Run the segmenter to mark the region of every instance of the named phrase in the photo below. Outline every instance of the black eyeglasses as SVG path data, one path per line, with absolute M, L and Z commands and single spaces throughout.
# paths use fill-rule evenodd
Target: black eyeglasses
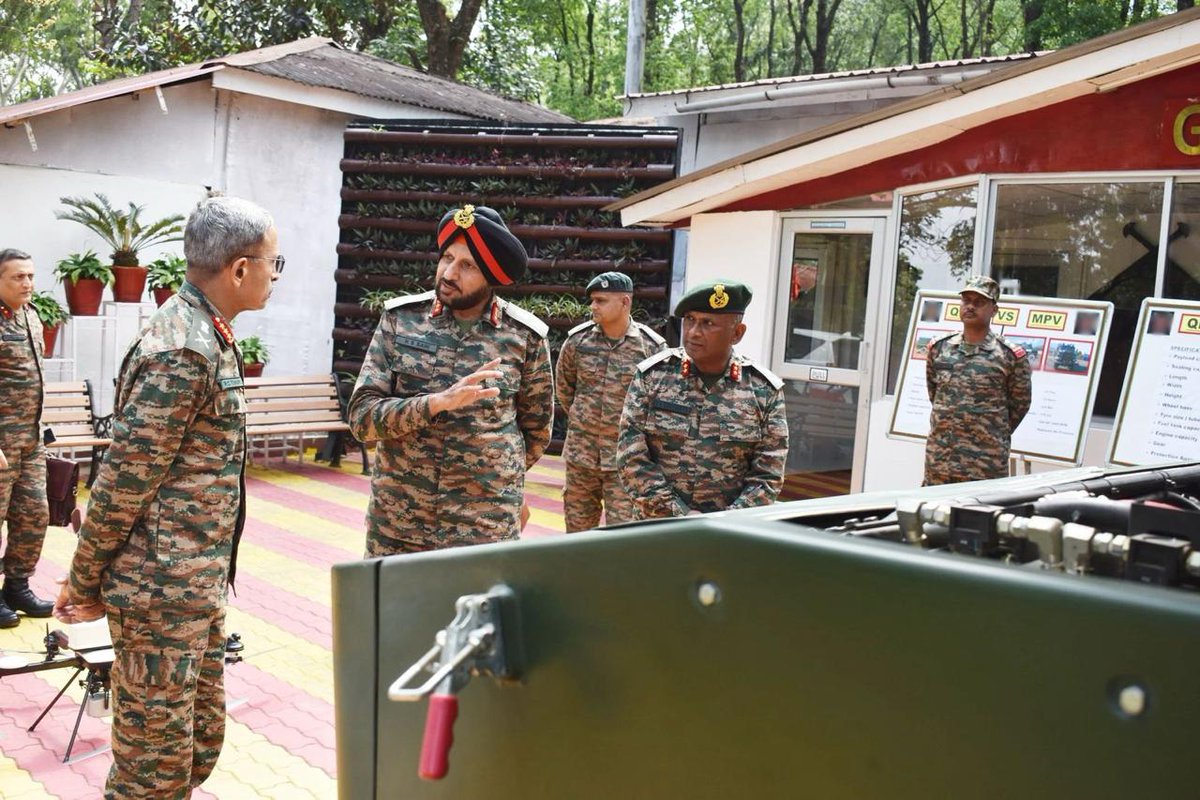
M 275 275 L 281 274 L 284 269 L 286 261 L 284 256 L 280 255 L 273 258 L 260 257 L 247 255 L 242 257 L 252 260 L 260 260 L 272 262 Z

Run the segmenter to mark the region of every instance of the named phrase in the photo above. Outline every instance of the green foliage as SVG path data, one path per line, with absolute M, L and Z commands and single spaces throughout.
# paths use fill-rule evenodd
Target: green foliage
M 185 279 L 187 264 L 186 259 L 177 255 L 167 255 L 150 262 L 147 266 L 148 270 L 147 279 L 149 286 L 153 288 L 169 289 L 178 293 Z
M 138 266 L 138 253 L 141 248 L 182 240 L 183 215 L 173 215 L 145 224 L 139 218 L 145 207 L 129 202 L 127 211 L 114 208 L 104 194 L 96 193 L 95 198 L 61 197 L 60 201 L 70 210 L 56 212 L 56 218 L 79 223 L 95 233 L 113 250 L 112 257 L 114 266 Z
M 103 263 L 92 249 L 82 253 L 72 253 L 58 262 L 54 272 L 55 277 L 75 283 L 82 279 L 98 279 L 110 286 L 114 281 L 114 275 L 111 265 Z
M 265 364 L 269 363 L 270 353 L 267 347 L 258 336 L 250 336 L 239 340 L 237 342 L 242 354 L 244 363 L 250 364 L 258 363 Z
M 51 294 L 40 291 L 35 291 L 31 298 L 30 303 L 43 325 L 48 328 L 56 327 L 71 316 L 68 312 Z
M 511 302 L 543 319 L 554 318 L 578 319 L 590 317 L 590 308 L 587 303 L 572 295 L 534 295 L 506 298 Z
M 383 312 L 385 303 L 399 295 L 397 292 L 386 290 L 372 290 L 364 293 L 360 301 L 361 306 L 377 314 Z

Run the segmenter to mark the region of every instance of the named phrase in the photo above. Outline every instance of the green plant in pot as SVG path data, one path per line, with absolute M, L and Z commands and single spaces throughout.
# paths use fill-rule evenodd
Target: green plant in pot
M 140 217 L 145 208 L 130 202 L 127 210 L 115 208 L 104 194 L 97 192 L 93 198 L 75 197 L 59 198 L 68 210 L 55 213 L 59 219 L 77 222 L 97 234 L 112 250 L 112 261 L 116 279 L 114 286 L 114 299 L 118 302 L 139 302 L 143 294 L 148 270 L 139 266 L 138 253 L 143 248 L 182 240 L 183 215 L 173 215 L 152 221 L 143 221 Z
M 43 327 L 44 356 L 48 358 L 52 356 L 58 332 L 63 322 L 71 316 L 68 312 L 53 296 L 46 292 L 35 291 L 31 299 L 30 303 L 41 322 Z
M 250 336 L 237 341 L 243 357 L 245 377 L 261 377 L 264 365 L 269 362 L 270 355 L 267 347 L 258 336 Z
M 147 281 L 154 295 L 157 304 L 160 308 L 166 300 L 180 289 L 185 278 L 187 266 L 186 258 L 175 255 L 167 255 L 159 258 L 147 265 L 148 272 Z
M 78 316 L 95 316 L 99 310 L 105 286 L 114 283 L 114 276 L 112 267 L 102 262 L 92 249 L 82 253 L 72 253 L 57 263 L 54 274 L 63 281 L 66 298 L 71 314 Z

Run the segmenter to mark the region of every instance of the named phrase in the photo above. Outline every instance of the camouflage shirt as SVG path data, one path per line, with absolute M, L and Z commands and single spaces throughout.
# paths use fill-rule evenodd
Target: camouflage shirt
M 926 364 L 927 387 L 932 407 L 929 434 L 926 445 L 924 483 L 931 485 L 1008 476 L 1011 435 L 1028 411 L 1031 401 L 1031 368 L 1024 350 L 989 332 L 984 342 L 974 345 L 963 341 L 961 332 L 933 340 L 928 346 Z
M 207 611 L 223 605 L 244 517 L 245 403 L 240 352 L 217 330 L 229 328 L 199 289 L 186 282 L 179 293 L 162 306 L 140 331 L 123 359 L 118 381 L 112 440 L 93 488 L 70 572 L 71 602 L 90 602 L 101 596 L 107 607 L 145 610 L 148 606 Z
M 726 371 L 709 389 L 681 347 L 657 354 L 639 364 L 624 404 L 618 442 L 617 463 L 623 485 L 643 518 L 682 516 L 693 510 L 703 512 L 771 504 L 781 490 L 788 445 L 788 431 L 781 380 L 767 369 L 735 353 Z
M 367 522 L 368 555 L 378 555 L 516 538 L 526 470 L 540 458 L 549 441 L 553 414 L 553 386 L 545 324 L 529 313 L 496 297 L 480 319 L 464 331 L 450 311 L 429 292 L 390 300 L 377 328 L 349 404 L 349 423 L 355 436 L 364 441 L 378 441 Z M 500 357 L 499 397 L 430 417 L 428 397 Z
M 569 415 L 563 457 L 577 465 L 614 471 L 617 431 L 626 393 L 638 363 L 667 347 L 665 341 L 649 327 L 630 319 L 629 328 L 619 340 L 608 339 L 600 325 L 588 321 L 571 330 L 560 351 L 555 377 L 556 397 L 559 407 Z
M 27 452 L 39 442 L 43 403 L 43 385 L 42 362 L 44 345 L 42 324 L 36 314 L 28 304 L 15 312 L 0 302 L 0 395 L 3 405 L 3 412 L 0 416 L 0 450 L 8 452 Z

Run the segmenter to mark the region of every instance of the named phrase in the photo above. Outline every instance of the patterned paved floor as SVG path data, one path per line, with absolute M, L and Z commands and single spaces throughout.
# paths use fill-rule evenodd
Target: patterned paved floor
M 215 773 L 193 797 L 238 800 L 249 798 L 334 798 L 336 793 L 330 605 L 330 565 L 360 557 L 364 546 L 363 521 L 369 486 L 356 459 L 350 458 L 340 471 L 308 462 L 253 467 L 248 478 L 248 522 L 239 557 L 238 595 L 230 600 L 228 631 L 240 633 L 246 645 L 245 662 L 227 667 L 227 741 Z M 0 799 L 58 798 L 69 800 L 98 797 L 111 762 L 108 720 L 84 717 L 70 764 L 61 763 L 83 690 L 74 685 L 32 734 L 26 730 L 71 675 L 71 670 L 62 669 L 0 679 Z M 563 469 L 561 459 L 546 456 L 530 473 L 527 488 L 532 514 L 524 536 L 556 535 L 563 531 L 561 496 Z M 45 598 L 54 595 L 53 579 L 66 571 L 73 548 L 73 535 L 65 529 L 51 528 L 33 586 Z M 36 659 L 46 627 L 42 621 L 25 620 L 18 628 L 0 631 L 0 656 L 23 655 Z

